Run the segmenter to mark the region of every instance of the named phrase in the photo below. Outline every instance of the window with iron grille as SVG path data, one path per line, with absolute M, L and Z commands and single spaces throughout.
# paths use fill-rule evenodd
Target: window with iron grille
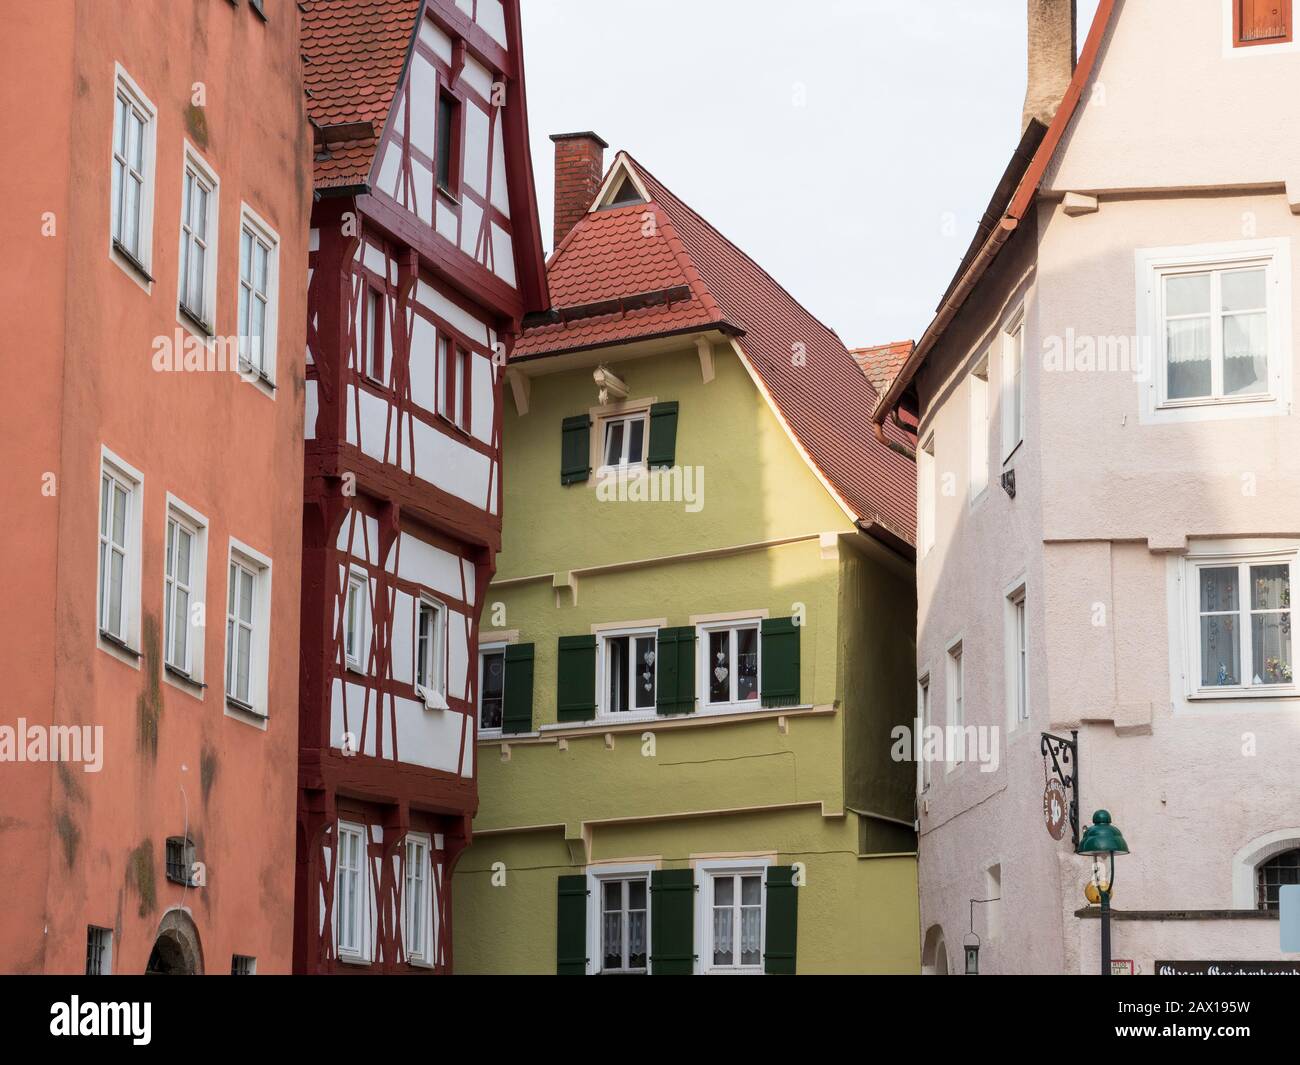
M 256 959 L 250 956 L 236 955 L 232 956 L 231 976 L 237 976 L 254 975 L 256 971 Z
M 166 840 L 166 876 L 169 881 L 187 885 L 191 884 L 191 873 L 194 861 L 194 846 L 186 837 L 171 837 Z
M 112 934 L 110 930 L 89 925 L 88 931 L 85 975 L 108 975 L 111 971 L 111 950 Z
M 1260 910 L 1275 912 L 1279 911 L 1279 889 L 1283 886 L 1300 884 L 1300 847 L 1279 854 L 1257 867 L 1257 905 Z

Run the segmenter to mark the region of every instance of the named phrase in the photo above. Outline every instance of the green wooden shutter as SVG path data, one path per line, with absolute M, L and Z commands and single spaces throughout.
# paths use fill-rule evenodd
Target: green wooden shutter
M 504 652 L 504 686 L 502 730 L 505 735 L 532 732 L 533 683 L 534 673 L 534 644 L 508 644 Z
M 652 870 L 650 881 L 651 903 L 651 973 L 655 975 L 692 975 L 694 968 L 694 928 L 695 892 L 694 871 L 689 869 Z
M 800 626 L 791 618 L 763 619 L 761 626 L 761 701 L 763 706 L 776 708 L 798 705 L 800 701 Z
M 562 433 L 562 458 L 561 481 L 563 485 L 586 482 L 590 475 L 590 442 L 591 418 L 586 414 L 564 418 Z
M 794 868 L 771 866 L 766 871 L 766 898 L 764 968 L 765 973 L 775 975 L 794 975 L 796 971 L 796 958 L 798 890 L 794 883 Z
M 647 461 L 650 468 L 673 467 L 675 463 L 675 447 L 678 417 L 678 402 L 672 401 L 652 405 L 650 412 L 650 428 Z
M 560 723 L 590 720 L 594 719 L 596 703 L 595 680 L 596 637 L 592 635 L 560 637 L 558 643 L 557 684 L 557 719 Z
M 586 937 L 587 931 L 587 879 L 585 875 L 564 875 L 557 878 L 557 975 L 587 975 Z
M 695 631 L 693 627 L 658 629 L 656 659 L 657 670 L 656 683 L 656 709 L 659 716 L 692 713 L 695 709 Z

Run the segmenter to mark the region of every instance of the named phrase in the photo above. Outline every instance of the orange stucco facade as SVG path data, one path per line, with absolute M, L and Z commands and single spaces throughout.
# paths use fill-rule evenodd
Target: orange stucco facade
M 21 761 L 0 735 L 0 972 L 77 974 L 85 969 L 89 926 L 111 933 L 111 972 L 143 973 L 164 930 L 163 962 L 213 973 L 230 972 L 233 955 L 256 959 L 257 973 L 289 972 L 292 945 L 307 255 L 311 186 L 311 139 L 303 102 L 297 6 L 213 0 L 63 0 L 8 7 L 0 47 L 0 79 L 13 106 L 0 110 L 2 144 L 0 364 L 8 385 L 0 419 L 0 662 L 6 679 L 0 699 L 0 728 L 48 730 L 53 726 L 103 726 L 98 770 L 88 761 Z M 187 145 L 216 176 L 210 326 L 217 340 L 239 334 L 241 216 L 247 206 L 274 236 L 274 369 L 257 384 L 230 370 L 159 371 L 160 340 L 196 336 L 178 310 L 182 191 Z M 114 125 L 119 66 L 153 108 L 152 231 L 138 269 L 111 252 Z M 131 500 L 138 527 L 124 583 L 137 611 L 121 646 L 103 637 L 99 599 L 101 463 L 106 449 L 139 477 Z M 227 578 L 232 550 L 245 550 L 265 564 L 255 639 L 262 641 L 263 690 L 255 712 L 226 698 Z M 164 666 L 165 552 L 173 505 L 199 517 L 206 556 L 192 574 L 193 640 L 193 680 Z M 187 836 L 199 871 L 185 884 L 166 875 L 167 839 Z

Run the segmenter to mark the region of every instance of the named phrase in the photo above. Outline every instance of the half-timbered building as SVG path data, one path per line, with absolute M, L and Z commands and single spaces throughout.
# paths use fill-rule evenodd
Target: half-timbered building
M 467 842 L 476 805 L 475 734 L 477 631 L 501 533 L 500 398 L 504 356 L 524 314 L 546 307 L 546 289 L 529 150 L 517 0 L 314 0 L 303 7 L 305 78 L 316 140 L 314 208 L 310 244 L 298 841 L 294 959 L 299 973 L 449 971 L 450 871 Z

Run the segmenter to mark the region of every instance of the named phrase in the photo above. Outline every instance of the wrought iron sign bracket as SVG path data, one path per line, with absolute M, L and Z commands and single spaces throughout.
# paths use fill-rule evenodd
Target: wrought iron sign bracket
M 1044 731 L 1041 735 L 1040 749 L 1044 760 L 1044 769 L 1049 778 L 1055 777 L 1069 796 L 1068 811 L 1073 843 L 1077 850 L 1080 839 L 1079 805 L 1079 773 L 1078 730 L 1072 730 L 1070 740 Z

